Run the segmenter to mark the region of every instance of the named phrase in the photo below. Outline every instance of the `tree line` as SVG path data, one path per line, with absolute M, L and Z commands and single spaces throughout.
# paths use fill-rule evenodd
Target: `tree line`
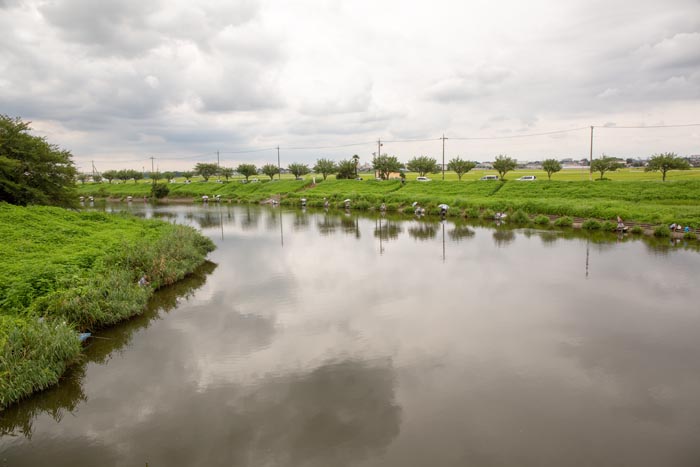
M 234 168 L 222 167 L 213 163 L 198 163 L 192 171 L 176 172 L 155 172 L 147 174 L 155 183 L 161 179 L 170 181 L 179 175 L 189 181 L 196 175 L 207 181 L 213 176 L 224 177 L 226 182 L 236 174 L 243 176 L 247 182 L 252 177 L 259 174 L 268 176 L 271 180 L 280 173 L 279 167 L 272 164 L 266 164 L 259 168 L 255 164 L 243 163 Z M 439 173 L 441 168 L 436 159 L 424 156 L 414 157 L 406 163 L 399 161 L 397 157 L 384 154 L 372 158 L 372 167 L 378 178 L 385 180 L 395 175 L 400 178 L 405 178 L 404 171 L 414 172 L 421 176 Z M 326 158 L 319 158 L 313 166 L 296 162 L 288 165 L 288 170 L 296 179 L 312 172 L 322 176 L 324 180 L 330 175 L 335 175 L 336 179 L 351 179 L 358 178 L 359 156 L 355 155 L 351 158 L 337 162 Z M 655 154 L 647 161 L 644 171 L 660 171 L 664 182 L 669 170 L 686 170 L 690 168 L 689 162 L 673 153 Z M 125 183 L 130 180 L 137 181 L 145 178 L 145 174 L 135 170 L 109 170 L 95 177 L 94 181 L 98 182 L 103 178 L 111 184 L 114 179 Z M 604 155 L 592 161 L 591 172 L 600 172 L 600 179 L 604 179 L 605 173 L 615 171 L 626 165 L 617 158 Z M 446 169 L 457 174 L 459 180 L 479 164 L 475 161 L 465 160 L 458 156 L 448 162 Z M 507 173 L 516 169 L 518 165 L 516 160 L 506 155 L 498 155 L 492 164 L 493 169 L 497 171 L 500 179 L 504 180 Z M 562 163 L 555 159 L 547 159 L 542 162 L 542 167 L 551 181 L 552 175 L 562 170 Z M 77 179 L 83 182 L 89 177 L 85 174 L 80 174 Z

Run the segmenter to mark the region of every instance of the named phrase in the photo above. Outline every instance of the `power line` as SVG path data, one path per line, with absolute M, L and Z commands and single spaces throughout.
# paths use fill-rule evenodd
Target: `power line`
M 596 128 L 605 129 L 642 129 L 665 128 L 672 128 L 691 127 L 700 126 L 700 123 L 693 123 L 691 124 L 665 125 L 660 125 L 638 126 L 596 126 Z
M 483 137 L 452 137 L 449 139 L 460 140 L 493 140 L 510 139 L 531 137 L 548 135 L 565 133 L 584 130 L 591 127 L 579 127 L 575 128 L 562 130 L 549 131 L 547 132 L 516 135 L 505 136 Z

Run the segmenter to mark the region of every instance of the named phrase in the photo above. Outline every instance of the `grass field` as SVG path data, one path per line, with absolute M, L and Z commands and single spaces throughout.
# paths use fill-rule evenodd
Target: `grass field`
M 201 264 L 213 246 L 212 242 L 191 228 L 158 221 L 145 221 L 133 217 L 92 212 L 79 212 L 47 207 L 20 207 L 0 203 L 0 254 L 4 260 L 0 264 L 0 409 L 26 395 L 55 383 L 66 368 L 79 353 L 78 332 L 106 326 L 141 313 L 153 289 L 176 282 Z M 137 280 L 144 274 L 150 277 L 151 287 L 138 287 Z
M 640 170 L 625 169 L 607 174 L 604 181 L 588 181 L 588 171 L 563 171 L 554 175 L 550 182 L 542 171 L 515 171 L 508 174 L 506 182 L 477 180 L 490 171 L 475 171 L 466 175 L 461 182 L 456 180 L 456 174 L 447 172 L 446 181 L 439 180 L 440 173 L 429 182 L 415 182 L 415 174 L 409 174 L 405 185 L 396 180 L 376 181 L 371 174 L 364 174 L 364 181 L 327 179 L 323 181 L 317 176 L 315 186 L 308 175 L 304 181 L 296 181 L 288 177 L 278 181 L 265 181 L 244 184 L 239 181 L 224 183 L 208 182 L 170 183 L 172 198 L 197 198 L 205 194 L 210 196 L 218 194 L 223 198 L 256 203 L 279 193 L 284 203 L 295 205 L 303 196 L 311 206 L 322 205 L 325 197 L 334 206 L 341 206 L 343 199 L 350 198 L 354 208 L 363 209 L 377 208 L 384 202 L 389 210 L 398 210 L 417 202 L 432 210 L 441 202 L 462 210 L 471 209 L 509 211 L 521 209 L 531 214 L 563 215 L 612 219 L 619 215 L 625 220 L 653 223 L 678 222 L 700 228 L 700 170 L 678 171 L 669 172 L 668 181 L 661 182 L 659 173 L 646 173 Z M 143 196 L 148 194 L 150 187 L 147 183 L 110 185 L 104 184 L 87 184 L 79 187 L 82 193 L 121 196 Z M 515 180 L 520 176 L 532 174 L 539 178 L 533 182 L 522 182 Z

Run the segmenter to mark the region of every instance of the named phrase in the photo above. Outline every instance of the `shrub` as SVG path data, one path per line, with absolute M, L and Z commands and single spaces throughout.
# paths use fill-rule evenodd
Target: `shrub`
M 464 213 L 465 217 L 470 218 L 475 218 L 473 219 L 479 218 L 480 214 L 479 210 L 477 208 L 471 207 L 472 208 L 467 208 Z
M 697 238 L 696 233 L 693 231 L 689 231 L 684 233 L 683 238 L 689 240 L 696 240 Z
M 545 215 L 538 215 L 534 220 L 533 222 L 538 225 L 547 225 L 551 222 L 550 221 L 549 217 Z
M 615 231 L 617 228 L 617 224 L 610 221 L 604 221 L 601 225 L 601 230 L 606 231 Z
M 482 211 L 480 217 L 485 220 L 493 220 L 495 215 L 494 211 L 491 211 L 493 210 L 487 208 Z
M 516 211 L 511 215 L 509 220 L 512 222 L 520 224 L 527 224 L 530 220 L 529 216 L 522 210 L 520 210 L 520 209 Z
M 573 220 L 572 218 L 568 216 L 557 218 L 554 223 L 555 226 L 564 227 L 569 227 L 573 225 Z
M 643 233 L 643 229 L 641 226 L 637 225 L 634 225 L 630 230 L 631 233 L 636 234 L 641 234 Z
M 655 228 L 653 234 L 657 237 L 670 237 L 671 233 L 669 227 L 664 224 L 665 225 L 660 225 Z
M 161 183 L 157 183 L 159 184 L 154 184 L 151 190 L 151 192 L 152 196 L 158 199 L 164 198 L 164 197 L 168 196 L 170 190 L 167 184 Z
M 602 227 L 601 223 L 594 219 L 588 219 L 583 222 L 581 227 L 584 229 L 589 230 L 598 230 Z

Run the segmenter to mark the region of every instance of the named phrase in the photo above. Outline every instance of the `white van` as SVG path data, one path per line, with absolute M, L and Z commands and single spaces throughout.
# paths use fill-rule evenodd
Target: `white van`
M 536 176 L 532 175 L 527 175 L 529 176 L 523 176 L 517 179 L 519 181 L 534 181 L 536 180 Z
M 482 177 L 481 176 L 480 180 L 497 180 L 500 178 L 496 175 L 486 175 Z

